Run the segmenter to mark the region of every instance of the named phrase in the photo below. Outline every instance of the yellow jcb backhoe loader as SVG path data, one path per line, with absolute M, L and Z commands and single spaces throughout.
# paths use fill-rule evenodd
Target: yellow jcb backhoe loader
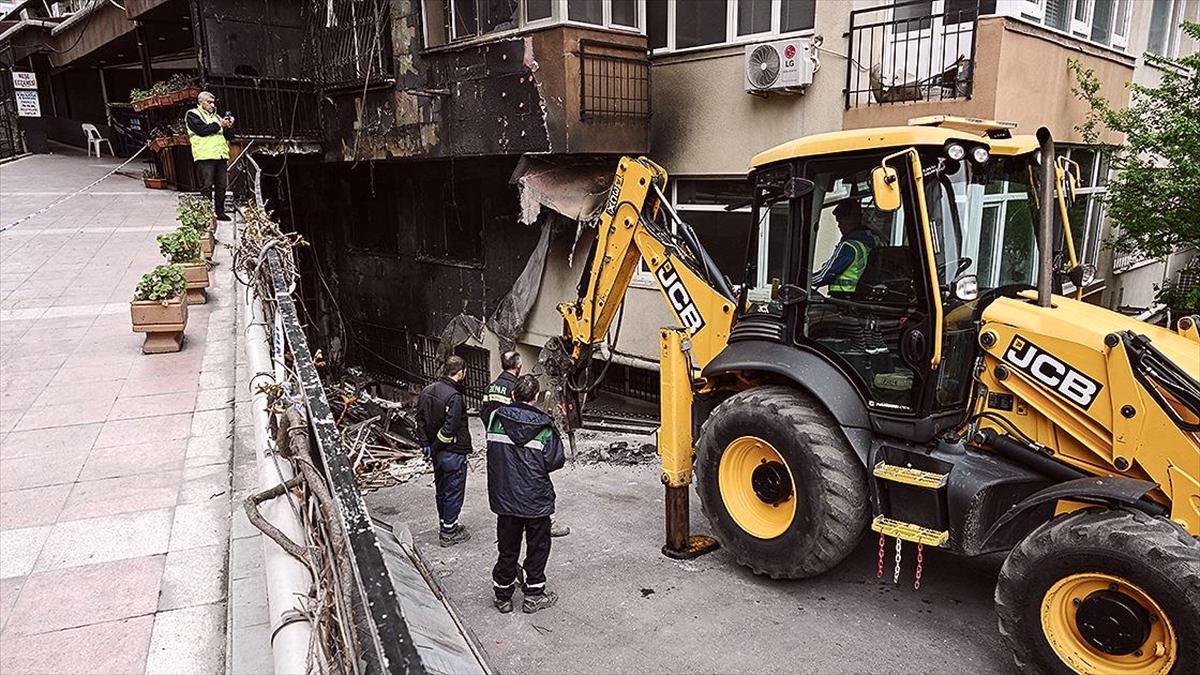
M 752 160 L 753 215 L 746 279 L 735 289 L 665 199 L 667 172 L 644 157 L 620 160 L 576 302 L 563 304 L 564 336 L 545 351 L 548 372 L 561 376 L 569 393 L 589 390 L 590 365 L 612 323 L 640 259 L 649 267 L 681 326 L 661 329 L 661 426 L 658 439 L 666 497 L 666 554 L 683 558 L 710 550 L 716 542 L 688 534 L 688 489 L 695 473 L 700 502 L 717 538 L 741 564 L 777 579 L 818 576 L 847 557 L 869 528 L 880 537 L 880 557 L 907 542 L 969 556 L 1010 549 L 994 594 L 1001 632 L 1020 666 L 1043 672 L 1130 673 L 1200 672 L 1200 336 L 1195 317 L 1180 318 L 1176 331 L 1155 327 L 1063 295 L 1064 284 L 1084 285 L 1065 221 L 1078 170 L 1055 155 L 1049 132 L 1014 137 L 1003 123 L 937 117 L 895 127 L 838 132 L 801 138 L 760 153 Z

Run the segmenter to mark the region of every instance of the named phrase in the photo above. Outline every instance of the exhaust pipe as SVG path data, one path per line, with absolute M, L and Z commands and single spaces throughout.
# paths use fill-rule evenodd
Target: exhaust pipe
M 1041 171 L 1040 218 L 1039 222 L 1038 241 L 1039 258 L 1038 263 L 1037 304 L 1041 307 L 1050 307 L 1053 277 L 1053 247 L 1055 203 L 1056 198 L 1054 142 L 1050 130 L 1045 127 L 1040 127 L 1035 134 L 1040 146 Z

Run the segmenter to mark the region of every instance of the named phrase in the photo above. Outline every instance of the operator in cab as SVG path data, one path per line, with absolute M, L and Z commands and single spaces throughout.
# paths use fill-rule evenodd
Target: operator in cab
M 813 275 L 811 283 L 813 289 L 828 286 L 831 296 L 847 296 L 854 293 L 867 263 L 871 251 L 878 243 L 870 229 L 864 225 L 861 202 L 854 198 L 848 198 L 838 203 L 833 209 L 833 215 L 836 220 L 842 236 L 831 257 Z

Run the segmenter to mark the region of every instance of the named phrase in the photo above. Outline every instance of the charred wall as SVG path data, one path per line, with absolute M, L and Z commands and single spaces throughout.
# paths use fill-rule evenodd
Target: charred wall
M 490 316 L 516 279 L 537 242 L 541 226 L 518 224 L 518 192 L 509 182 L 516 157 L 471 161 L 329 163 L 293 161 L 273 200 L 312 245 L 301 256 L 303 279 L 301 294 L 309 311 L 315 342 L 335 358 L 344 347 L 347 364 L 362 364 L 403 378 L 406 370 L 420 372 L 415 361 L 428 346 L 424 338 L 437 338 L 451 321 L 462 313 L 481 319 Z

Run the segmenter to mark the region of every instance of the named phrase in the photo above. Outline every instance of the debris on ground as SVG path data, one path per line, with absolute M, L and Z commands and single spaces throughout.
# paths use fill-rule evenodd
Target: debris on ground
M 416 435 L 415 408 L 418 392 L 413 386 L 402 383 L 385 383 L 367 375 L 359 368 L 348 368 L 342 379 L 327 386 L 333 413 L 360 489 L 370 491 L 393 486 L 431 472 L 432 466 L 422 451 Z
M 626 440 L 619 440 L 607 443 L 581 442 L 578 447 L 576 460 L 588 464 L 598 464 L 635 465 L 653 463 L 658 461 L 656 444 L 646 442 L 642 443 Z

